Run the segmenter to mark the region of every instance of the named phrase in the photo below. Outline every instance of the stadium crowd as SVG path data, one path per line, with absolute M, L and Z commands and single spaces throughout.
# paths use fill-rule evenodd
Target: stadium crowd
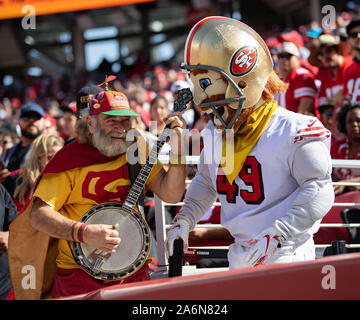
M 272 54 L 275 69 L 281 79 L 288 83 L 288 90 L 275 98 L 282 107 L 297 112 L 316 115 L 332 133 L 332 157 L 340 159 L 356 159 L 360 158 L 358 137 L 353 138 L 345 124 L 339 123 L 339 119 L 350 122 L 340 115 L 347 108 L 355 109 L 348 113 L 348 118 L 356 118 L 357 108 L 360 98 L 360 66 L 360 21 L 357 6 L 348 11 L 337 14 L 336 25 L 328 29 L 323 28 L 319 21 L 281 32 L 270 32 L 266 35 L 262 35 Z M 24 79 L 14 75 L 11 84 L 0 86 L 0 133 L 1 137 L 0 152 L 10 148 L 19 141 L 21 133 L 19 125 L 21 107 L 33 102 L 44 109 L 44 132 L 57 133 L 65 140 L 75 138 L 74 128 L 76 120 L 76 93 L 83 86 L 90 83 L 97 84 L 103 81 L 103 78 L 83 75 L 72 79 L 65 75 L 57 82 L 45 75 L 37 77 L 29 76 Z M 141 115 L 141 120 L 137 120 L 137 125 L 146 130 L 152 131 L 150 121 L 157 122 L 157 131 L 162 117 L 167 116 L 173 109 L 174 95 L 177 90 L 189 86 L 181 70 L 179 61 L 171 60 L 154 67 L 137 65 L 125 74 L 120 73 L 111 84 L 114 90 L 124 92 L 129 99 L 132 108 Z M 209 119 L 196 105 L 192 104 L 185 117 L 189 130 L 200 132 Z M 334 172 L 334 180 L 354 179 L 360 173 L 352 171 L 346 173 Z M 103 63 L 101 68 L 104 72 L 101 76 L 111 73 L 111 64 Z M 343 190 L 337 188 L 336 193 L 340 194 Z
M 292 111 L 316 116 L 332 134 L 331 156 L 335 159 L 360 159 L 360 8 L 353 7 L 350 11 L 337 13 L 336 24 L 327 29 L 322 26 L 320 21 L 301 26 L 296 29 L 272 32 L 263 36 L 273 58 L 275 71 L 288 85 L 286 91 L 275 97 L 279 105 Z M 0 182 L 12 198 L 19 213 L 26 205 L 36 176 L 60 147 L 75 138 L 76 112 L 76 96 L 79 89 L 88 84 L 99 84 L 104 78 L 90 79 L 90 76 L 74 77 L 63 76 L 58 82 L 46 75 L 35 77 L 27 75 L 24 79 L 14 75 L 10 84 L 0 86 L 0 153 L 3 167 L 0 171 Z M 178 61 L 172 60 L 153 67 L 136 65 L 133 70 L 120 75 L 110 84 L 115 91 L 123 92 L 128 98 L 132 109 L 142 116 L 136 120 L 136 126 L 156 136 L 159 132 L 160 125 L 173 109 L 174 96 L 178 90 L 190 86 L 181 70 Z M 192 102 L 189 109 L 184 116 L 190 133 L 195 136 L 203 129 L 209 120 L 208 116 Z M 333 181 L 360 182 L 360 169 L 333 169 Z M 360 189 L 359 187 L 335 185 L 334 190 L 336 195 Z M 5 231 L 1 228 L 0 237 L 0 253 L 6 251 L 7 236 Z M 193 240 L 206 239 L 206 234 L 198 230 L 192 234 Z M 218 222 L 219 209 L 213 213 L 218 217 L 204 216 L 204 221 Z M 150 194 L 146 201 L 149 207 L 154 206 Z M 188 179 L 194 175 L 193 168 L 189 168 Z M 102 76 L 112 73 L 109 65 Z M 191 149 L 196 156 L 201 147 Z M 31 165 L 30 161 L 37 162 L 32 158 L 39 159 L 38 163 Z M 169 219 L 179 210 L 175 208 Z M 29 122 L 34 125 L 30 129 Z

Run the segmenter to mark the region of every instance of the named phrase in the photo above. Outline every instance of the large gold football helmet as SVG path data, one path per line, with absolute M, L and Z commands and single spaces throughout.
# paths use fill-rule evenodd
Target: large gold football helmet
M 189 79 L 193 84 L 194 101 L 199 107 L 211 109 L 220 121 L 224 129 L 230 129 L 243 108 L 250 108 L 259 102 L 266 83 L 273 68 L 271 55 L 264 41 L 253 29 L 241 22 L 230 18 L 213 16 L 205 18 L 198 22 L 192 29 L 187 37 L 182 68 L 188 73 Z M 225 105 L 236 110 L 231 120 L 224 118 L 226 111 L 218 106 Z M 224 97 L 224 99 L 216 99 L 216 97 Z

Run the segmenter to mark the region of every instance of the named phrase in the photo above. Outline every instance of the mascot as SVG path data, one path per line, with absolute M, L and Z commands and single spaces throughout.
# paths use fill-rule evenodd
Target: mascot
M 278 77 L 274 71 L 271 55 L 264 41 L 252 28 L 234 19 L 223 17 L 208 17 L 196 23 L 187 37 L 182 68 L 193 85 L 194 102 L 209 114 L 211 120 L 203 131 L 204 147 L 201 154 L 197 173 L 187 191 L 182 209 L 176 216 L 168 233 L 165 245 L 167 257 L 172 256 L 174 240 L 180 238 L 188 246 L 188 235 L 198 221 L 211 207 L 217 197 L 221 203 L 221 223 L 235 239 L 229 248 L 228 258 L 230 269 L 255 266 L 264 264 L 311 260 L 315 258 L 313 235 L 319 229 L 320 221 L 332 206 L 334 195 L 331 179 L 331 160 L 329 152 L 331 134 L 316 118 L 292 112 L 278 106 L 273 97 L 277 92 L 286 90 L 287 86 Z

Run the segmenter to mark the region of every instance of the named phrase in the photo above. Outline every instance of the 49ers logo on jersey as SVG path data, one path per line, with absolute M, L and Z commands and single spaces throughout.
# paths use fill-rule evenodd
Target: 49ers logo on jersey
M 243 76 L 250 72 L 255 66 L 257 62 L 258 53 L 256 48 L 249 46 L 245 46 L 235 51 L 232 56 L 230 62 L 229 70 L 232 75 L 238 77 Z

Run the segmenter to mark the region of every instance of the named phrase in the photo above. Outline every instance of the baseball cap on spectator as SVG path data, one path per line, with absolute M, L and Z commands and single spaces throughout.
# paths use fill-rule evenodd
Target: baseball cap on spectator
M 154 73 L 157 74 L 166 74 L 166 71 L 163 67 L 159 66 L 155 66 L 154 69 Z
M 102 91 L 103 91 L 103 89 L 95 85 L 89 85 L 80 89 L 77 94 L 76 99 L 76 116 L 80 118 L 81 111 L 85 109 L 88 109 L 89 103 L 94 95 Z
M 278 54 L 285 53 L 287 53 L 295 56 L 300 57 L 300 52 L 298 48 L 295 43 L 291 42 L 283 42 L 281 46 L 280 46 L 278 50 Z
M 346 12 L 342 12 L 341 14 L 342 18 L 346 21 L 350 21 L 351 19 L 351 15 L 350 14 Z
M 42 107 L 37 104 L 33 103 L 29 103 L 25 105 L 21 108 L 20 114 L 20 118 L 21 118 L 25 117 L 27 113 L 32 112 L 38 113 L 39 114 L 41 118 L 45 117 L 45 113 Z
M 279 34 L 277 37 L 280 42 L 291 42 L 295 43 L 298 48 L 300 48 L 304 46 L 304 42 L 302 37 L 301 34 L 294 30 L 292 31 L 287 33 Z
M 190 88 L 190 86 L 188 82 L 182 80 L 178 80 L 174 82 L 173 82 L 170 88 L 170 90 L 173 94 L 174 93 L 182 89 L 189 88 Z
M 350 34 L 352 29 L 358 26 L 360 26 L 360 20 L 352 20 L 346 27 L 346 31 L 348 38 Z
M 323 29 L 319 27 L 315 28 L 310 29 L 310 30 L 307 34 L 308 37 L 311 38 L 315 39 L 319 37 L 323 31 Z
M 101 113 L 112 116 L 140 116 L 139 114 L 133 111 L 130 107 L 127 97 L 123 93 L 115 91 L 103 91 L 96 94 L 91 100 L 89 104 L 89 115 L 95 115 Z
M 64 105 L 59 108 L 64 112 L 73 112 L 71 113 L 76 114 L 77 106 L 77 105 L 76 101 L 73 101 L 68 104 L 69 105 Z
M 281 42 L 275 37 L 270 37 L 266 39 L 266 43 L 268 47 L 271 51 L 271 49 L 276 49 L 281 46 Z
M 330 34 L 324 34 L 319 37 L 319 41 L 320 47 L 329 46 L 337 46 L 339 43 L 339 39 L 336 37 Z
M 56 126 L 56 121 L 49 113 L 45 113 L 45 117 L 44 118 L 50 121 L 50 123 L 54 126 Z
M 21 106 L 21 102 L 20 99 L 15 97 L 16 98 L 12 98 L 11 101 L 11 105 L 15 108 L 17 108 Z

